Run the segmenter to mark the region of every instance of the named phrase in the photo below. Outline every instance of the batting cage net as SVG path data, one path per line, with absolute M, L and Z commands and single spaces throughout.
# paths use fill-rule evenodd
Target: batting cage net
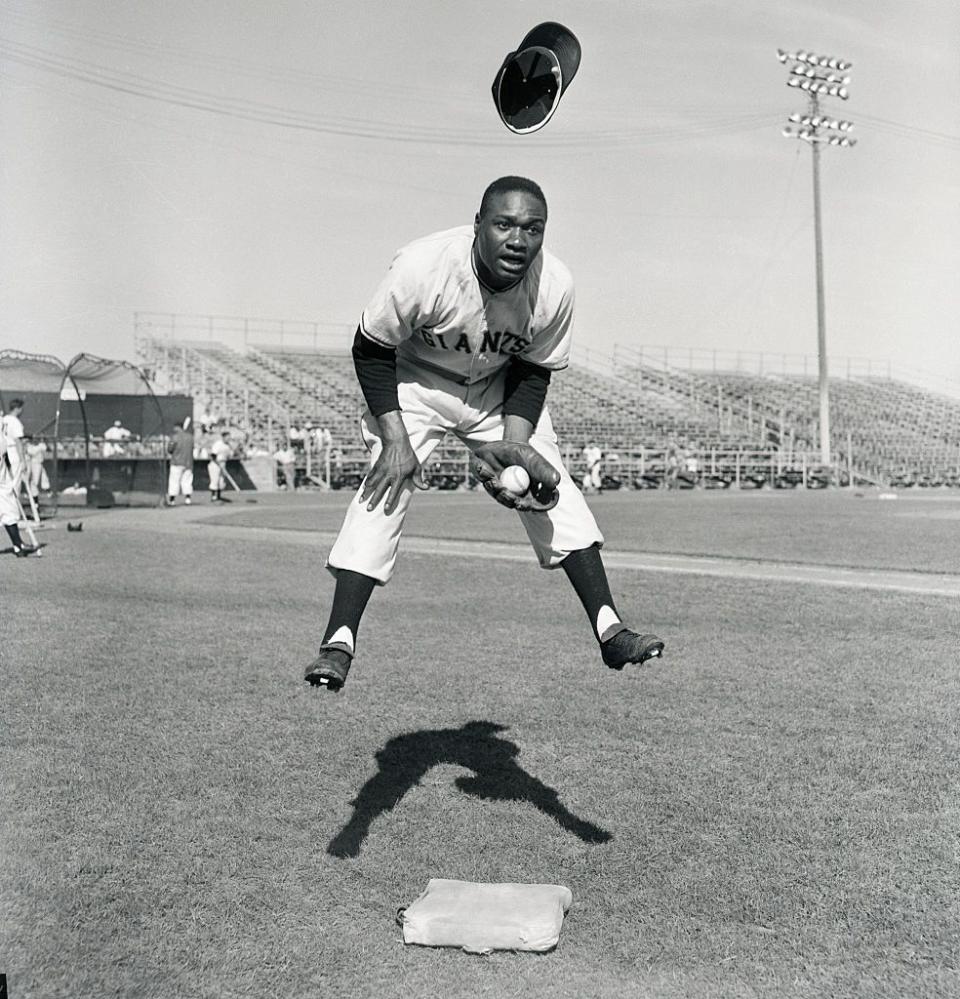
M 132 363 L 81 352 L 65 368 L 59 393 L 55 430 L 59 494 L 58 504 L 105 507 L 160 504 L 166 491 L 167 447 L 174 421 L 192 414 L 192 400 L 180 400 L 180 406 L 161 405 L 144 373 Z
M 193 399 L 183 396 L 157 397 L 143 371 L 130 362 L 80 353 L 67 364 L 54 357 L 4 349 L 0 354 L 0 401 L 6 414 L 16 401 L 20 401 L 27 466 L 22 487 L 41 511 L 49 515 L 60 507 L 158 505 L 165 494 L 168 464 L 167 447 L 174 424 L 193 414 Z

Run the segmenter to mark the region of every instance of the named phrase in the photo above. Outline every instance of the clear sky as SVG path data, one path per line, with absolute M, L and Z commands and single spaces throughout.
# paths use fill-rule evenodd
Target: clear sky
M 80 351 L 132 358 L 134 310 L 274 317 L 352 326 L 399 245 L 427 232 L 471 222 L 484 185 L 499 174 L 526 173 L 542 184 L 551 206 L 546 244 L 574 271 L 578 295 L 577 341 L 605 350 L 620 344 L 816 353 L 811 150 L 806 144 L 781 137 L 780 124 L 806 104 L 776 57 L 776 48 L 804 48 L 853 62 L 850 101 L 829 101 L 832 114 L 855 121 L 856 148 L 823 150 L 822 162 L 827 333 L 831 355 L 872 357 L 960 379 L 960 7 L 955 0 L 590 0 L 455 2 L 363 0 L 0 0 L 0 253 L 0 345 L 70 356 Z M 496 115 L 489 88 L 502 59 L 534 23 L 561 20 L 579 36 L 584 51 L 580 71 L 546 129 L 522 138 L 507 132 Z

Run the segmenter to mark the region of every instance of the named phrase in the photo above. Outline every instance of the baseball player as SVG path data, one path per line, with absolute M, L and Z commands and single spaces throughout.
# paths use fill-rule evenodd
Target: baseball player
M 586 493 L 592 492 L 597 493 L 602 492 L 602 477 L 601 472 L 603 455 L 601 450 L 594 442 L 589 442 L 584 445 L 581 454 L 585 464 L 585 468 L 581 484 L 582 489 Z
M 386 584 L 393 574 L 404 518 L 415 489 L 427 488 L 423 469 L 433 449 L 449 431 L 471 448 L 474 473 L 498 502 L 517 510 L 542 568 L 562 567 L 586 610 L 604 662 L 614 670 L 660 656 L 664 645 L 656 636 L 634 632 L 623 623 L 612 598 L 600 554 L 603 537 L 581 492 L 565 470 L 545 400 L 552 372 L 568 366 L 574 302 L 573 281 L 566 267 L 542 248 L 547 216 L 547 201 L 538 185 L 523 177 L 504 177 L 488 185 L 473 224 L 421 238 L 401 249 L 363 314 L 352 346 L 357 375 L 368 408 L 362 420 L 362 434 L 371 456 L 371 467 L 349 507 L 326 564 L 336 577 L 333 605 L 317 658 L 306 668 L 306 681 L 336 691 L 343 686 L 354 656 L 358 626 L 374 586 Z M 520 498 L 502 487 L 498 474 L 509 465 L 523 465 L 531 479 L 531 490 Z
M 44 461 L 47 450 L 45 442 L 41 440 L 34 440 L 31 435 L 26 435 L 24 439 L 26 443 L 24 449 L 27 470 L 25 479 L 29 493 L 34 500 L 38 500 L 41 492 L 47 492 L 50 488 L 50 481 L 44 466 Z
M 23 467 L 21 452 L 22 425 L 18 419 L 23 407 L 22 400 L 12 400 L 11 410 L 0 422 L 0 521 L 11 541 L 14 554 L 19 558 L 26 557 L 38 551 L 38 549 L 23 542 L 19 528 L 21 514 L 18 498 Z M 16 436 L 18 426 L 20 436 Z
M 185 506 L 192 504 L 193 483 L 194 437 L 191 417 L 187 416 L 175 429 L 173 436 L 168 446 L 170 461 L 167 496 L 167 505 L 173 506 L 178 495 L 182 492 Z
M 222 429 L 220 437 L 213 442 L 210 447 L 210 459 L 208 464 L 209 487 L 211 495 L 211 502 L 223 502 L 222 491 L 225 480 L 224 469 L 226 463 L 232 455 L 232 448 L 228 441 L 229 429 Z
M 14 474 L 19 477 L 22 472 L 25 462 L 24 440 L 25 432 L 23 424 L 20 418 L 24 408 L 24 401 L 19 398 L 12 398 L 8 410 L 0 419 L 0 424 L 5 442 L 2 452 L 7 455 L 9 464 Z

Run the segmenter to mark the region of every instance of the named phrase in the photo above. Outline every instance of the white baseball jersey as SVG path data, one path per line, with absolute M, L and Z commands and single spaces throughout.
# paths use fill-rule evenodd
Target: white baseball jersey
M 226 462 L 232 455 L 232 447 L 221 439 L 214 442 L 210 448 L 211 460 L 217 462 Z
M 588 469 L 592 469 L 600 463 L 602 459 L 602 452 L 600 448 L 596 446 L 587 446 L 583 448 L 581 453 Z
M 5 439 L 4 449 L 15 474 L 20 470 L 21 456 L 17 442 L 22 440 L 24 436 L 24 428 L 20 418 L 11 412 L 2 417 L 2 432 Z
M 13 438 L 7 437 L 8 417 L 4 417 L 0 423 L 0 525 L 9 526 L 19 522 L 19 510 L 16 499 L 18 488 L 18 480 L 16 474 L 11 469 L 7 456 L 7 447 L 12 444 Z M 17 419 L 10 415 L 9 419 Z
M 574 304 L 573 280 L 566 266 L 542 249 L 523 278 L 509 288 L 498 292 L 483 286 L 475 271 L 472 252 L 474 237 L 472 226 L 462 226 L 418 239 L 398 251 L 387 274 L 361 316 L 361 331 L 374 342 L 397 348 L 398 358 L 412 365 L 446 373 L 455 380 L 470 384 L 489 377 L 516 356 L 547 369 L 560 370 L 569 362 Z

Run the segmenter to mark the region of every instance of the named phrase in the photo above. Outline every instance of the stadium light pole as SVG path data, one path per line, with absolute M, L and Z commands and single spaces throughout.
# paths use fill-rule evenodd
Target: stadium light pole
M 819 420 L 819 436 L 821 464 L 831 466 L 829 395 L 827 359 L 820 184 L 820 145 L 851 147 L 858 141 L 848 135 L 854 123 L 833 118 L 821 113 L 820 100 L 831 96 L 847 101 L 850 77 L 846 72 L 853 66 L 849 61 L 815 54 L 804 50 L 789 52 L 777 49 L 778 60 L 783 64 L 791 63 L 787 85 L 805 92 L 810 97 L 806 113 L 792 113 L 782 131 L 783 136 L 808 142 L 812 151 L 818 344 Z

